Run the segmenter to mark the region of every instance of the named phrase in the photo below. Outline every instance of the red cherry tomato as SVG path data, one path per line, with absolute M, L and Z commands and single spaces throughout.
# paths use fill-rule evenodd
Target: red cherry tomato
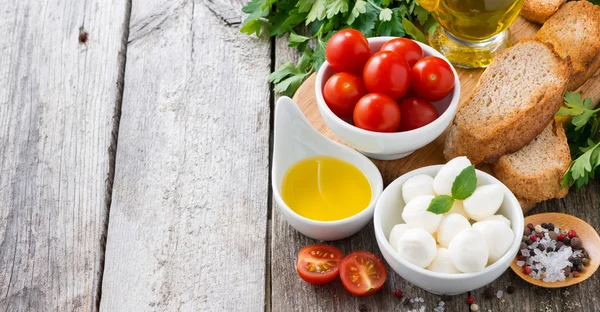
M 317 244 L 303 247 L 298 254 L 297 267 L 297 271 L 300 277 L 307 282 L 313 284 L 322 284 L 330 282 L 338 276 L 339 270 L 339 265 L 344 256 L 340 250 L 332 246 L 324 244 Z
M 354 29 L 344 29 L 333 35 L 329 40 L 326 47 L 326 59 L 330 66 L 337 72 L 351 72 L 360 75 L 362 72 L 365 64 L 371 55 L 371 51 L 367 39 L 361 32 Z
M 361 98 L 356 105 L 353 116 L 354 124 L 358 127 L 366 130 L 380 132 L 394 132 L 397 130 L 401 120 L 401 112 L 397 103 L 389 96 L 379 93 L 370 93 Z
M 341 72 L 330 77 L 323 88 L 323 97 L 329 108 L 339 117 L 343 119 L 347 119 L 352 118 L 353 114 L 354 108 L 359 99 L 366 95 L 367 91 L 361 78 L 351 73 Z
M 372 56 L 365 65 L 363 73 L 363 81 L 368 91 L 386 94 L 394 99 L 398 99 L 406 93 L 410 86 L 410 67 L 404 58 L 395 52 L 387 51 L 380 51 Z
M 454 75 L 451 67 L 447 62 L 440 58 L 431 56 L 419 60 L 412 68 L 411 73 L 411 87 L 419 97 L 431 102 L 440 100 L 447 96 L 454 86 Z
M 343 286 L 351 293 L 358 296 L 364 296 L 374 294 L 382 287 L 385 282 L 387 272 L 383 263 L 376 255 L 365 251 L 358 251 L 348 255 L 341 261 L 340 268 L 340 276 Z
M 439 115 L 435 107 L 430 103 L 419 98 L 410 97 L 402 100 L 399 105 L 402 118 L 399 127 L 399 131 L 407 131 L 419 128 L 428 124 L 437 119 Z
M 418 60 L 423 58 L 424 54 L 422 49 L 419 44 L 412 40 L 404 38 L 396 38 L 390 40 L 383 45 L 380 51 L 390 51 L 395 52 L 403 56 L 408 63 L 411 68 Z

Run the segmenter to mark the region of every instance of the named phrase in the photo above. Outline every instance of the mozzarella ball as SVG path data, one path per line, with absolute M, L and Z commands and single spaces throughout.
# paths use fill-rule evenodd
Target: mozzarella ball
M 477 188 L 472 195 L 463 201 L 464 209 L 471 219 L 479 221 L 487 217 L 493 216 L 497 212 L 501 205 L 504 198 L 504 193 L 501 185 L 495 184 L 490 184 L 478 187 Z
M 430 233 L 436 232 L 440 222 L 443 216 L 442 214 L 435 214 L 431 212 L 426 211 L 430 203 L 434 196 L 428 195 L 424 195 L 415 198 L 408 203 L 404 208 L 402 215 L 404 222 L 410 225 L 421 228 L 425 230 Z
M 457 176 L 467 167 L 471 166 L 471 163 L 466 156 L 460 156 L 462 157 L 457 157 L 451 160 L 442 167 L 436 176 L 433 181 L 433 189 L 437 195 L 451 195 L 452 186 Z
M 469 218 L 468 215 L 464 209 L 463 202 L 464 201 L 458 200 L 454 200 L 454 202 L 451 208 L 446 214 L 446 215 L 450 214 L 455 213 L 462 215 L 466 218 L 468 219 Z
M 481 232 L 485 236 L 489 251 L 488 264 L 492 264 L 506 254 L 514 240 L 514 234 L 511 228 L 507 226 L 504 222 L 498 221 L 481 221 L 473 224 L 473 228 Z
M 413 177 L 407 180 L 402 186 L 402 194 L 404 201 L 406 204 L 416 197 L 424 195 L 429 195 L 434 196 L 435 194 L 433 190 L 433 179 L 430 175 L 422 174 Z
M 463 216 L 455 213 L 451 214 L 445 215 L 442 219 L 438 228 L 437 235 L 437 241 L 441 247 L 447 248 L 455 236 L 460 232 L 466 229 L 471 228 L 471 225 L 467 219 Z
M 508 226 L 509 228 L 511 225 L 511 221 L 502 215 L 501 215 L 497 214 L 499 215 L 494 215 L 484 218 L 478 222 L 491 221 L 498 221 L 502 222 Z
M 414 228 L 413 226 L 406 224 L 396 224 L 392 229 L 389 235 L 389 239 L 388 240 L 394 250 L 398 250 L 397 246 L 400 238 L 408 229 Z
M 409 229 L 400 238 L 398 242 L 398 252 L 403 258 L 421 268 L 425 268 L 432 262 L 436 255 L 436 242 L 432 235 L 428 232 L 420 228 L 415 228 Z
M 466 229 L 457 234 L 451 242 L 448 248 L 450 255 L 450 260 L 455 267 L 462 272 L 467 273 L 483 271 L 488 261 L 489 251 L 485 237 L 480 231 L 470 228 L 471 229 Z
M 436 255 L 434 259 L 431 264 L 427 268 L 428 270 L 441 273 L 450 273 L 452 274 L 461 273 L 452 263 L 450 260 L 450 254 L 447 248 L 438 247 Z

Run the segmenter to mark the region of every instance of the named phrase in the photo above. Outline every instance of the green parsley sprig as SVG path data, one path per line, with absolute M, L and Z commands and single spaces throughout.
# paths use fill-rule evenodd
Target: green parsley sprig
M 564 98 L 564 104 L 555 115 L 560 116 L 566 116 L 571 117 L 571 121 L 566 127 L 566 133 L 569 144 L 571 155 L 573 160 L 563 177 L 562 188 L 574 185 L 578 189 L 587 184 L 600 170 L 600 140 L 598 140 L 600 119 L 599 121 L 598 114 L 600 109 L 594 109 L 591 99 L 587 98 L 582 101 L 580 93 L 566 92 Z
M 415 0 L 301 0 L 297 1 L 285 0 L 252 0 L 243 7 L 242 11 L 248 14 L 241 27 L 241 32 L 251 35 L 259 36 L 266 32 L 270 36 L 282 36 L 289 33 L 289 47 L 296 47 L 303 55 L 296 65 L 289 63 L 284 64 L 269 76 L 269 81 L 274 84 L 276 92 L 289 96 L 293 95 L 304 79 L 317 70 L 325 60 L 325 48 L 328 40 L 336 31 L 346 28 L 353 28 L 359 30 L 367 37 L 376 36 L 394 36 L 403 37 L 407 35 L 416 40 L 424 42 L 426 38 L 421 28 L 430 33 L 434 31 L 438 24 L 425 9 L 418 5 Z

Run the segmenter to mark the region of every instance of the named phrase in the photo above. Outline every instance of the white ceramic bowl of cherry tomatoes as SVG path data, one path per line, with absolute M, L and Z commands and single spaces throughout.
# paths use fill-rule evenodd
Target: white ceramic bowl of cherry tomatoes
M 442 134 L 452 121 L 456 112 L 460 95 L 460 84 L 457 73 L 449 62 L 439 52 L 424 44 L 406 38 L 386 37 L 365 38 L 360 32 L 352 29 L 346 29 L 335 34 L 329 41 L 326 48 L 326 60 L 320 68 L 316 77 L 315 89 L 317 102 L 320 113 L 328 127 L 344 142 L 372 158 L 386 160 L 402 158 L 425 146 Z

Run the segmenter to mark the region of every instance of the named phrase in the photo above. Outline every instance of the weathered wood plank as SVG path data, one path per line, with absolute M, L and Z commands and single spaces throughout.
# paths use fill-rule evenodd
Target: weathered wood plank
M 269 149 L 269 87 L 266 79 L 270 69 L 270 44 L 268 40 L 253 38 L 240 33 L 238 27 L 228 25 L 203 1 L 133 1 L 121 123 L 118 142 L 113 200 L 110 215 L 101 307 L 102 311 L 255 311 L 265 309 L 265 269 Z
M 304 282 L 298 277 L 295 266 L 297 253 L 302 247 L 320 242 L 302 235 L 296 231 L 282 218 L 273 200 L 271 252 L 271 277 L 272 284 L 271 305 L 272 311 L 358 311 L 362 304 L 369 311 L 407 311 L 425 305 L 428 312 L 437 306 L 442 297 L 428 293 L 404 280 L 387 266 L 388 273 L 386 282 L 383 289 L 375 295 L 366 297 L 357 297 L 352 295 L 343 288 L 339 278 L 330 284 L 322 285 L 312 285 Z M 377 246 L 373 226 L 369 225 L 352 237 L 343 240 L 327 243 L 337 247 L 345 254 L 360 250 L 372 252 L 384 260 Z M 295 49 L 287 47 L 287 38 L 277 38 L 276 43 L 276 67 L 288 61 L 296 62 L 299 56 Z M 459 311 L 465 307 L 462 297 L 456 297 L 444 303 L 449 311 Z M 396 288 L 402 289 L 405 296 L 405 300 L 399 300 L 393 295 Z M 423 298 L 426 302 L 411 304 L 409 299 Z
M 110 147 L 114 145 L 113 132 L 118 122 L 115 118 L 121 94 L 118 84 L 122 80 L 124 37 L 129 13 L 127 1 L 65 1 L 2 1 L 0 16 L 0 311 L 97 311 L 104 241 L 110 197 L 106 195 L 110 186 Z M 88 36 L 80 36 L 80 26 Z

